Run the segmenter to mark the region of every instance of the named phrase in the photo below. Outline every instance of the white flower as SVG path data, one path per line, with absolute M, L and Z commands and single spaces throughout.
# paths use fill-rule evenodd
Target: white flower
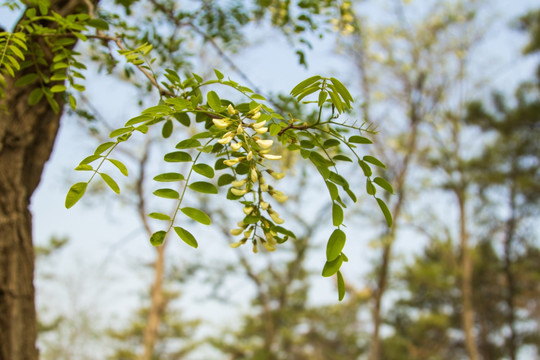
M 279 202 L 285 202 L 288 198 L 288 196 L 284 195 L 285 194 L 281 191 L 273 191 L 270 193 L 272 197 L 273 197 Z
M 266 154 L 262 154 L 262 158 L 263 157 L 269 160 L 278 160 L 282 158 L 282 156 L 280 155 Z
M 253 230 L 253 227 L 250 228 L 246 231 L 243 233 L 243 235 L 245 238 L 249 238 Z
M 224 160 L 223 163 L 228 166 L 233 166 L 239 162 L 239 159 L 237 158 L 233 159 Z
M 268 202 L 260 201 L 260 203 L 259 204 L 261 209 L 265 211 L 269 208 L 269 204 Z
M 264 192 L 268 191 L 269 185 L 266 183 L 264 183 L 260 185 L 261 192 L 262 191 Z
M 266 140 L 259 139 L 255 141 L 262 149 L 266 149 L 270 148 L 273 144 L 273 140 L 270 139 Z
M 239 188 L 245 185 L 247 181 L 247 179 L 244 179 L 242 180 L 233 181 L 231 184 L 231 185 L 236 188 Z
M 273 221 L 277 224 L 283 224 L 284 222 L 284 220 L 279 217 L 279 214 L 271 209 L 267 211 L 268 212 Z
M 242 147 L 242 142 L 240 141 L 231 145 L 230 146 L 232 150 L 237 151 Z
M 259 134 L 263 134 L 267 132 L 268 130 L 268 128 L 266 127 L 261 127 L 257 129 L 254 130 Z
M 228 118 L 223 118 L 225 119 L 214 119 L 212 120 L 215 126 L 219 129 L 224 129 L 228 127 L 231 123 Z
M 272 245 L 267 242 L 263 242 L 263 245 L 267 251 L 271 252 L 277 250 Z
M 252 151 L 249 151 L 246 157 L 247 161 L 251 161 L 253 157 Z
M 261 114 L 261 112 L 257 112 L 252 115 L 250 116 L 249 117 L 254 120 L 258 120 L 260 118 Z
M 242 189 L 242 190 L 234 188 L 231 188 L 231 192 L 235 195 L 238 196 L 242 196 L 246 194 L 249 190 L 247 189 Z
M 257 129 L 259 129 L 265 125 L 266 121 L 260 121 L 262 122 L 258 122 L 251 125 L 252 128 L 256 130 Z
M 234 132 L 229 132 L 225 134 L 224 134 L 222 138 L 219 141 L 218 139 L 218 143 L 223 144 L 227 144 L 232 141 L 232 140 L 234 137 Z
M 242 134 L 243 132 L 243 127 L 241 123 L 238 125 L 237 132 L 237 134 Z
M 254 209 L 254 207 L 252 206 L 248 206 L 250 207 L 244 207 L 243 210 L 244 214 L 247 215 L 251 214 Z

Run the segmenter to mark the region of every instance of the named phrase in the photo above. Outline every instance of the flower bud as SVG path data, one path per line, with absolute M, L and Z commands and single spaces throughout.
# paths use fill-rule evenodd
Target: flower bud
M 261 192 L 262 191 L 264 192 L 268 191 L 269 185 L 266 183 L 264 183 L 260 185 Z
M 225 134 L 224 134 L 222 138 L 219 141 L 218 139 L 218 143 L 223 144 L 228 144 L 234 138 L 234 134 L 233 132 L 229 132 Z
M 253 120 L 258 120 L 260 118 L 261 114 L 261 112 L 257 112 L 253 114 L 254 115 L 248 116 Z
M 241 123 L 240 123 L 237 128 L 237 134 L 242 134 L 243 132 L 243 127 Z
M 267 242 L 263 242 L 263 245 L 267 251 L 271 252 L 277 250 L 272 245 Z
M 270 193 L 272 197 L 273 197 L 279 202 L 285 202 L 288 198 L 288 196 L 284 195 L 285 194 L 281 191 L 273 191 Z
M 239 159 L 237 158 L 233 159 L 224 160 L 223 163 L 228 166 L 233 166 L 239 162 Z
M 282 172 L 275 172 L 271 170 L 268 171 L 273 178 L 277 180 L 283 179 L 282 178 L 286 175 Z
M 230 115 L 234 115 L 238 114 L 238 112 L 230 103 L 227 108 L 227 110 Z
M 273 221 L 277 224 L 283 224 L 284 222 L 284 220 L 279 217 L 279 214 L 271 209 L 268 212 Z
M 244 214 L 246 215 L 250 215 L 254 209 L 253 205 L 248 207 L 244 207 L 243 210 Z
M 256 168 L 252 168 L 250 174 L 251 181 L 254 183 L 257 182 L 258 178 L 258 176 Z
M 240 235 L 244 230 L 245 229 L 239 228 L 235 229 L 232 229 L 229 231 L 231 235 L 236 236 Z
M 260 203 L 259 204 L 261 209 L 265 211 L 269 208 L 269 204 L 268 202 L 260 201 Z
M 256 253 L 254 254 L 258 253 L 257 243 L 255 242 L 253 242 L 253 247 L 252 249 L 253 253 Z
M 246 157 L 247 161 L 251 161 L 253 157 L 253 155 L 252 151 L 249 151 Z

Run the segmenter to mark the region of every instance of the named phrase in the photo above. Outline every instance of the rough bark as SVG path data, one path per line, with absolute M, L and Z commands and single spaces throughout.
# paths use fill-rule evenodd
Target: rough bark
M 4 105 L 8 112 L 0 111 L 0 360 L 34 360 L 40 356 L 36 345 L 37 332 L 33 277 L 34 277 L 34 252 L 32 238 L 32 218 L 29 209 L 32 194 L 40 182 L 43 168 L 51 153 L 59 125 L 61 113 L 55 114 L 45 99 L 34 106 L 28 106 L 28 96 L 35 86 L 14 87 L 14 79 L 8 78 L 5 93 L 5 98 L 1 100 L 0 107 Z M 72 13 L 85 3 L 81 0 L 53 1 L 50 8 L 63 15 Z M 52 60 L 50 51 L 44 47 L 45 54 Z M 56 96 L 61 108 L 63 104 L 61 96 Z

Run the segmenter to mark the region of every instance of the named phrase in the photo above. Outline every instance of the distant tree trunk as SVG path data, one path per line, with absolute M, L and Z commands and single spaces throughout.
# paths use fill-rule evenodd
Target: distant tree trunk
M 474 333 L 474 311 L 472 301 L 472 261 L 469 246 L 466 224 L 465 195 L 461 189 L 456 189 L 455 193 L 457 197 L 459 208 L 459 226 L 461 254 L 461 275 L 462 309 L 462 325 L 465 336 L 465 346 L 470 360 L 478 360 L 479 358 L 477 345 Z
M 29 93 L 37 86 L 14 87 L 14 80 L 8 77 L 5 92 L 5 98 L 0 100 L 0 106 L 5 106 L 6 112 L 0 109 L 0 360 L 37 360 L 39 355 L 36 345 L 37 330 L 33 280 L 34 274 L 34 252 L 32 238 L 32 217 L 28 209 L 32 194 L 40 182 L 43 168 L 52 151 L 62 113 L 55 114 L 44 98 L 34 106 L 28 106 Z M 86 4 L 83 0 L 51 0 L 51 8 L 63 16 L 75 12 L 79 6 Z M 42 44 L 45 54 L 49 57 L 48 62 L 52 62 L 51 52 Z M 57 94 L 56 99 L 62 109 L 64 103 L 61 96 Z M 46 67 L 42 72 L 49 73 Z M 19 76 L 25 75 L 24 70 Z
M 516 308 L 515 304 L 516 288 L 513 269 L 512 268 L 512 249 L 516 226 L 516 197 L 515 184 L 511 184 L 512 188 L 510 192 L 510 216 L 506 223 L 504 243 L 504 272 L 506 280 L 506 285 L 505 300 L 507 307 L 507 321 L 510 332 L 506 340 L 509 356 L 511 360 L 516 360 L 517 356 L 517 342 L 516 319 Z

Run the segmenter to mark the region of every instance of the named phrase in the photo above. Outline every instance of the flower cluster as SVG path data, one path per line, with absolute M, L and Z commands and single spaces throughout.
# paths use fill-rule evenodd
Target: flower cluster
M 273 144 L 273 139 L 264 139 L 263 137 L 268 131 L 265 120 L 268 116 L 261 113 L 262 104 L 257 106 L 243 115 L 231 105 L 228 105 L 227 110 L 229 116 L 221 119 L 213 119 L 213 123 L 218 129 L 226 131 L 217 142 L 230 147 L 232 156 L 222 162 L 232 168 L 235 172 L 245 174 L 244 178 L 231 182 L 230 193 L 235 196 L 244 198 L 241 202 L 244 206 L 243 211 L 245 216 L 244 220 L 238 223 L 239 228 L 233 229 L 229 232 L 235 236 L 243 236 L 241 240 L 230 245 L 233 247 L 237 247 L 251 240 L 253 244 L 253 251 L 258 253 L 258 243 L 261 243 L 269 251 L 275 250 L 277 232 L 271 230 L 277 225 L 283 224 L 284 220 L 280 216 L 265 199 L 268 195 L 279 202 L 285 202 L 288 197 L 282 192 L 267 183 L 264 175 L 268 174 L 278 181 L 284 177 L 284 173 L 267 169 L 264 163 L 265 160 L 280 160 L 282 155 L 270 154 Z M 257 234 L 259 228 L 263 231 L 264 237 Z M 236 171 L 241 166 L 245 171 Z

